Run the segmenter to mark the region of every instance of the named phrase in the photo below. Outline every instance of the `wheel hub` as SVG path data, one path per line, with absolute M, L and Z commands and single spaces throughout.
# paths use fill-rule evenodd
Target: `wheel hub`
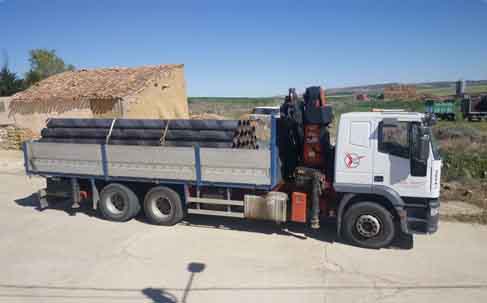
M 156 200 L 156 205 L 160 212 L 165 215 L 169 215 L 171 210 L 171 206 L 169 202 L 166 198 L 160 198 Z
M 164 218 L 171 216 L 172 210 L 171 204 L 168 198 L 164 196 L 159 195 L 151 198 L 150 203 L 151 204 L 149 204 L 153 214 L 157 217 Z
M 361 236 L 368 238 L 374 237 L 378 235 L 381 229 L 381 225 L 379 219 L 371 215 L 362 215 L 357 219 L 356 224 L 356 229 Z
M 114 194 L 108 198 L 107 205 L 108 209 L 113 213 L 118 214 L 122 213 L 126 205 L 126 204 L 125 200 L 123 196 L 117 193 Z

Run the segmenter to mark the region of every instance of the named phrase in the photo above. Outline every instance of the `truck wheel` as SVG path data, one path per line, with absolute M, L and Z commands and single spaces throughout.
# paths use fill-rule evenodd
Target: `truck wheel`
M 163 186 L 159 186 L 151 189 L 146 195 L 144 201 L 144 209 L 146 216 L 151 223 L 159 225 L 174 225 L 183 219 L 184 215 L 182 202 L 178 193 L 171 189 Z
M 108 219 L 108 220 L 121 222 L 131 220 L 140 210 L 140 206 L 139 199 L 133 191 L 124 185 L 116 183 L 111 183 L 103 188 L 100 194 L 99 208 L 104 218 Z
M 345 213 L 343 222 L 344 226 L 343 230 L 345 238 L 355 245 L 367 248 L 377 249 L 389 246 L 395 237 L 395 227 L 392 215 L 387 209 L 376 203 L 370 202 L 361 202 L 351 206 Z

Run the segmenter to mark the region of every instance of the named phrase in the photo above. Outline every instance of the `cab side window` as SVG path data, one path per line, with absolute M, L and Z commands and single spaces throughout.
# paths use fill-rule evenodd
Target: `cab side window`
M 362 147 L 369 148 L 370 140 L 370 122 L 353 121 L 350 126 L 349 143 L 356 146 Z
M 400 122 L 393 124 L 384 124 L 382 121 L 379 125 L 379 138 L 378 142 L 379 146 L 379 152 L 385 153 L 405 158 L 409 158 L 409 127 L 410 129 L 409 123 L 405 122 Z

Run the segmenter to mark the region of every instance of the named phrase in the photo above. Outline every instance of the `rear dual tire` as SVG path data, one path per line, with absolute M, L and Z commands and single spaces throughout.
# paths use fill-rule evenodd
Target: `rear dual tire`
M 130 220 L 138 214 L 141 208 L 139 200 L 136 194 L 131 189 L 124 185 L 117 183 L 111 183 L 103 188 L 100 194 L 99 208 L 101 213 L 104 218 L 111 221 L 124 222 Z
M 184 216 L 183 205 L 179 194 L 170 188 L 162 186 L 158 186 L 151 189 L 146 195 L 144 201 L 144 211 L 147 218 L 150 223 L 158 225 L 164 225 L 168 226 L 176 224 L 182 220 Z

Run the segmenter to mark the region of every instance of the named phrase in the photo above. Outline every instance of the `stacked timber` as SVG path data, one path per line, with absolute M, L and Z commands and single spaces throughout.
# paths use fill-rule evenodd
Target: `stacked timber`
M 41 142 L 50 142 L 94 144 L 137 145 L 162 146 L 180 146 L 184 147 L 197 145 L 201 147 L 224 148 L 237 148 L 258 149 L 255 127 L 247 120 L 185 120 L 181 119 L 169 120 L 135 119 L 51 119 L 41 133 Z

